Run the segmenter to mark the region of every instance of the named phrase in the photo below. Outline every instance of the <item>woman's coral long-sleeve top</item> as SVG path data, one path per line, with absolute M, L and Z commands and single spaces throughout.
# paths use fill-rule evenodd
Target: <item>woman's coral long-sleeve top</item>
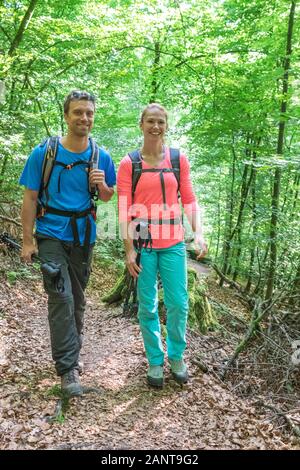
M 178 192 L 179 190 L 182 205 L 186 214 L 191 214 L 199 209 L 193 190 L 190 175 L 190 168 L 189 163 L 185 155 L 180 154 L 180 183 L 179 187 L 175 176 L 173 172 L 163 173 L 165 185 L 166 203 L 164 206 L 162 187 L 159 172 L 150 172 L 142 173 L 137 184 L 134 196 L 134 201 L 132 201 L 132 171 L 133 167 L 131 159 L 128 155 L 123 158 L 120 164 L 117 176 L 118 204 L 119 208 L 119 223 L 134 223 L 134 218 L 149 220 L 150 219 L 154 222 L 149 225 L 153 243 L 153 248 L 167 248 L 180 242 L 184 239 L 184 229 L 181 222 L 182 217 L 180 204 L 178 200 Z M 165 157 L 155 169 L 172 168 L 170 157 L 170 150 L 167 146 L 165 149 Z M 142 169 L 148 169 L 153 168 L 142 160 Z M 175 219 L 180 220 L 180 223 L 171 224 L 167 221 L 171 219 Z M 160 218 L 165 222 L 161 224 L 157 223 Z

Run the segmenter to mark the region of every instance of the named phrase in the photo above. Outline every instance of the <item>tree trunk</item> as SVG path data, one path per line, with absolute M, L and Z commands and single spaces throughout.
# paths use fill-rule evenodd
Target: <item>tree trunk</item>
M 27 28 L 32 16 L 36 5 L 38 0 L 31 0 L 31 1 L 27 10 L 21 22 L 17 32 L 11 44 L 8 54 L 10 56 L 12 56 L 19 45 L 26 29 Z
M 248 272 L 248 277 L 245 292 L 249 293 L 251 288 L 252 280 L 254 272 L 255 250 L 256 249 L 254 240 L 256 240 L 257 232 L 257 214 L 256 209 L 257 211 L 256 202 L 256 178 L 257 170 L 253 164 L 251 172 L 252 174 L 252 189 L 251 193 L 252 201 L 252 240 L 250 254 L 250 260 Z M 253 161 L 255 164 L 256 156 L 256 152 L 253 152 Z
M 273 294 L 277 264 L 277 251 L 278 221 L 278 213 L 280 193 L 281 174 L 281 170 L 279 167 L 275 169 L 272 197 L 272 207 L 270 227 L 270 258 L 266 294 L 265 298 L 267 301 L 271 301 Z M 286 53 L 284 64 L 284 70 L 282 90 L 283 98 L 281 102 L 281 115 L 279 124 L 279 128 L 277 144 L 277 155 L 283 155 L 284 138 L 286 118 L 288 84 L 290 64 L 290 59 L 292 51 L 292 39 L 294 20 L 296 2 L 292 0 L 290 10 L 288 27 Z
M 219 324 L 215 313 L 208 301 L 205 291 L 205 285 L 204 281 L 200 280 L 196 271 L 192 268 L 188 268 L 188 282 L 189 304 L 189 312 L 188 323 L 191 328 L 196 328 L 203 333 L 205 333 L 209 330 L 213 329 Z M 125 301 L 128 292 L 128 288 L 130 277 L 128 274 L 127 268 L 126 268 L 109 293 L 100 299 L 104 302 L 111 305 L 119 305 Z M 163 298 L 163 289 L 159 289 L 158 300 L 159 298 L 159 315 L 162 323 L 165 323 L 166 315 Z M 125 313 L 130 316 L 135 316 L 137 312 L 136 309 L 129 309 L 129 311 Z
M 160 44 L 159 42 L 155 42 L 155 55 L 154 60 L 152 77 L 151 90 L 150 103 L 155 102 L 157 98 L 157 94 L 159 86 L 158 81 L 158 70 L 160 59 Z
M 232 148 L 233 160 L 232 158 L 231 177 L 231 184 L 230 191 L 227 198 L 226 216 L 227 220 L 226 224 L 224 245 L 223 250 L 223 265 L 222 270 L 224 275 L 226 275 L 228 271 L 229 260 L 230 250 L 230 236 L 232 232 L 233 217 L 234 203 L 234 190 L 236 167 L 236 155 L 234 147 L 234 138 L 233 136 Z M 223 279 L 220 279 L 220 286 L 222 286 L 224 281 Z

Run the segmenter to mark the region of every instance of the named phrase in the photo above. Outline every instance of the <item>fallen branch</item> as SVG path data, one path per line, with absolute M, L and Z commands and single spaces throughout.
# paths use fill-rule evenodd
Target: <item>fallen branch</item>
M 233 365 L 239 355 L 246 347 L 250 341 L 255 332 L 257 331 L 259 324 L 262 320 L 267 314 L 269 312 L 270 306 L 261 312 L 261 308 L 263 303 L 262 300 L 259 304 L 256 300 L 256 305 L 252 312 L 252 316 L 250 326 L 249 324 L 248 330 L 246 334 L 242 340 L 236 348 L 234 353 L 229 360 L 224 369 L 221 375 L 222 380 L 224 380 L 229 368 Z
M 212 264 L 212 267 L 221 278 L 223 280 L 231 286 L 233 287 L 240 292 L 242 292 L 242 290 L 241 286 L 234 281 L 225 276 L 221 271 L 216 264 Z
M 12 223 L 16 225 L 21 228 L 22 228 L 22 227 L 21 223 L 13 219 L 6 216 L 4 216 L 0 214 L 0 219 L 1 219 L 7 222 Z
M 239 284 L 225 276 L 221 271 L 216 264 L 212 264 L 212 268 L 215 270 L 219 277 L 232 287 L 237 290 L 240 295 L 242 296 L 243 300 L 247 302 L 251 309 L 254 307 L 254 302 L 252 298 L 246 294 L 244 290 Z
M 221 375 L 222 381 L 226 375 L 228 370 L 234 363 L 239 354 L 244 350 L 250 341 L 255 332 L 259 331 L 258 329 L 259 325 L 262 321 L 266 319 L 269 313 L 282 294 L 282 292 L 278 297 L 273 299 L 271 303 L 258 298 L 255 299 L 255 304 L 254 308 L 252 312 L 252 316 L 251 321 L 245 336 L 242 340 L 238 345 L 233 355 L 229 360 Z M 268 339 L 272 341 L 270 337 Z
M 191 362 L 197 366 L 202 372 L 207 373 L 209 370 L 209 368 L 207 364 L 201 359 L 197 357 L 191 359 Z
M 273 405 L 265 404 L 261 399 L 257 402 L 253 404 L 257 406 L 262 406 L 272 411 L 283 418 L 295 436 L 300 437 L 300 427 L 294 424 L 291 418 L 288 417 L 284 412 L 277 408 Z

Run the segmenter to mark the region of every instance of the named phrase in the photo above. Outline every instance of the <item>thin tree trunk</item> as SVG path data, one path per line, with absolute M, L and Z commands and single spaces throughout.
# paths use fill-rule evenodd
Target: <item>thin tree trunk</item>
M 290 301 L 290 305 L 291 305 L 295 306 L 300 305 L 300 264 L 299 262 L 297 269 L 295 277 L 293 283 L 291 291 Z
M 277 264 L 277 255 L 278 217 L 278 213 L 280 193 L 281 174 L 281 170 L 279 167 L 275 169 L 272 197 L 272 208 L 270 228 L 270 258 L 266 294 L 266 300 L 271 301 L 273 294 Z M 281 115 L 279 124 L 279 128 L 277 146 L 277 155 L 282 155 L 283 153 L 285 127 L 287 106 L 287 100 L 288 84 L 290 64 L 290 59 L 292 51 L 292 39 L 296 2 L 292 0 L 290 10 L 288 27 L 286 53 L 284 64 L 284 70 L 282 90 L 283 98 L 281 104 Z
M 293 202 L 293 206 L 291 216 L 292 220 L 293 220 L 295 215 L 297 212 L 297 204 L 299 200 L 299 196 L 300 178 L 300 174 L 296 175 L 296 176 L 294 184 L 295 190 Z
M 28 77 L 27 78 L 27 82 L 29 87 L 32 91 L 34 95 L 34 99 L 37 106 L 39 110 L 41 119 L 45 128 L 46 132 L 49 137 L 51 136 L 51 133 L 47 123 L 44 117 L 43 116 L 43 112 L 42 107 L 40 103 L 38 98 L 35 95 L 35 91 L 32 86 Z
M 255 248 L 254 240 L 256 240 L 257 232 L 257 228 L 256 195 L 256 180 L 257 170 L 253 164 L 251 172 L 252 174 L 252 189 L 251 193 L 252 201 L 252 244 L 250 254 L 250 260 L 248 274 L 248 278 L 245 290 L 246 294 L 250 292 L 254 270 L 255 252 L 256 246 Z M 256 159 L 256 152 L 253 152 L 253 163 Z
M 153 68 L 153 76 L 151 86 L 151 90 L 150 103 L 155 102 L 157 98 L 157 94 L 159 86 L 158 79 L 158 70 L 160 59 L 160 44 L 159 42 L 155 42 L 155 54 Z
M 233 276 L 233 280 L 237 280 L 236 279 L 238 275 L 240 258 L 241 252 L 241 243 L 242 225 L 244 210 L 248 195 L 250 186 L 251 186 L 252 172 L 250 172 L 250 176 L 248 180 L 247 180 L 249 165 L 245 164 L 243 173 L 242 177 L 241 194 L 240 205 L 236 225 L 233 231 L 231 238 L 233 238 L 236 232 L 237 246 L 236 257 L 235 268 Z
M 226 275 L 228 271 L 229 258 L 230 250 L 230 237 L 232 230 L 233 219 L 234 201 L 234 189 L 236 169 L 236 155 L 234 147 L 234 135 L 232 138 L 232 155 L 233 155 L 231 171 L 231 184 L 230 191 L 227 198 L 226 216 L 227 220 L 226 224 L 224 245 L 223 250 L 223 265 L 222 270 L 224 275 Z M 221 277 L 220 282 L 220 286 L 223 286 L 224 281 Z
M 26 29 L 27 28 L 32 16 L 36 5 L 38 1 L 39 0 L 31 0 L 31 1 L 27 10 L 21 22 L 17 32 L 11 44 L 8 54 L 10 56 L 12 56 L 19 45 L 23 37 L 24 33 Z
M 241 251 L 240 247 L 242 227 L 242 222 L 244 210 L 246 203 L 249 191 L 251 184 L 252 173 L 251 172 L 248 181 L 247 178 L 249 166 L 246 164 L 244 168 L 242 179 L 241 195 L 240 202 L 236 224 L 231 233 L 228 239 L 229 245 L 230 246 L 232 241 L 236 235 L 238 242 L 237 247 L 237 251 L 234 256 L 238 257 Z M 231 273 L 231 269 L 227 269 L 227 274 Z
M 218 220 L 217 231 L 217 241 L 215 258 L 218 259 L 219 250 L 221 233 L 221 208 L 220 204 L 221 198 L 221 176 L 220 174 L 219 181 L 219 192 L 218 203 L 217 216 Z
M 260 263 L 259 256 L 257 255 L 259 271 L 259 277 L 255 288 L 253 294 L 254 295 L 262 297 L 262 294 L 265 289 L 266 279 L 266 268 L 265 268 L 269 254 L 270 246 L 270 242 L 266 247 L 264 257 Z

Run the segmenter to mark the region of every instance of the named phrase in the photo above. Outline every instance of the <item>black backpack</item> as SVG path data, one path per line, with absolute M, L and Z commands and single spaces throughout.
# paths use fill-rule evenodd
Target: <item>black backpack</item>
M 70 217 L 75 246 L 80 246 L 79 234 L 76 220 L 79 218 L 86 218 L 86 226 L 84 244 L 85 257 L 88 258 L 89 247 L 91 235 L 91 223 L 89 217 L 89 213 L 96 221 L 96 213 L 97 207 L 95 202 L 98 198 L 97 192 L 97 188 L 89 186 L 89 190 L 91 197 L 91 206 L 87 209 L 83 211 L 68 211 L 62 210 L 49 206 L 48 202 L 49 198 L 48 188 L 53 169 L 55 165 L 61 166 L 62 170 L 70 170 L 78 165 L 84 165 L 91 169 L 98 168 L 99 156 L 99 147 L 92 138 L 89 138 L 92 149 L 90 161 L 80 160 L 68 165 L 61 162 L 56 161 L 59 137 L 55 136 L 56 137 L 51 137 L 41 143 L 40 146 L 44 146 L 47 141 L 46 150 L 44 156 L 42 170 L 42 176 L 39 191 L 36 217 L 39 218 L 43 217 L 47 213 L 54 214 L 59 216 Z M 42 198 L 43 192 L 45 193 L 46 203 L 42 203 Z M 58 191 L 60 191 L 60 177 L 59 175 L 58 184 Z M 90 176 L 87 172 L 87 178 Z
M 142 169 L 142 160 L 140 151 L 136 150 L 128 154 L 132 162 L 132 202 L 134 197 L 134 196 L 137 185 L 142 173 L 147 172 L 152 172 L 160 173 L 160 179 L 162 188 L 163 198 L 163 202 L 166 206 L 166 198 L 164 178 L 164 173 L 173 173 L 176 178 L 178 186 L 178 192 L 180 185 L 180 153 L 179 149 L 170 148 L 170 157 L 172 168 L 160 168 Z
M 136 150 L 128 154 L 132 163 L 132 203 L 133 201 L 136 188 L 139 180 L 143 172 L 153 172 L 160 173 L 160 178 L 163 196 L 163 202 L 166 206 L 166 197 L 164 179 L 164 173 L 173 173 L 177 181 L 178 191 L 179 193 L 180 181 L 180 149 L 170 148 L 170 159 L 172 168 L 160 168 L 142 169 L 142 159 L 140 150 Z M 140 221 L 136 228 L 137 232 L 137 239 L 134 239 L 134 245 L 137 251 L 137 256 L 136 261 L 139 266 L 140 263 L 140 259 L 142 248 L 152 251 L 152 241 L 151 234 L 149 230 L 149 224 L 155 221 L 149 220 L 134 219 Z M 131 276 L 125 299 L 123 305 L 123 314 L 126 315 L 131 314 L 136 315 L 138 311 L 138 306 L 136 285 L 136 281 Z M 181 219 L 170 219 L 166 222 L 172 224 L 181 223 Z M 164 222 L 163 220 L 159 219 L 156 223 L 160 224 Z M 132 295 L 132 303 L 129 302 Z
M 42 177 L 39 192 L 39 200 L 41 200 L 42 194 L 45 190 L 46 202 L 46 207 L 49 199 L 48 188 L 53 169 L 55 165 L 61 166 L 65 169 L 70 170 L 74 167 L 81 164 L 87 164 L 87 162 L 83 160 L 80 160 L 70 165 L 59 162 L 56 161 L 59 139 L 58 135 L 47 139 L 43 141 L 39 146 L 43 147 L 47 141 L 46 150 L 44 156 L 42 170 Z M 91 157 L 88 163 L 89 168 L 98 168 L 99 156 L 99 148 L 93 138 L 89 138 L 90 143 L 92 147 Z M 99 199 L 96 193 L 96 187 L 92 187 L 91 188 L 89 184 L 89 190 L 91 195 L 91 199 L 95 200 Z M 60 177 L 59 179 L 59 185 L 60 183 Z

